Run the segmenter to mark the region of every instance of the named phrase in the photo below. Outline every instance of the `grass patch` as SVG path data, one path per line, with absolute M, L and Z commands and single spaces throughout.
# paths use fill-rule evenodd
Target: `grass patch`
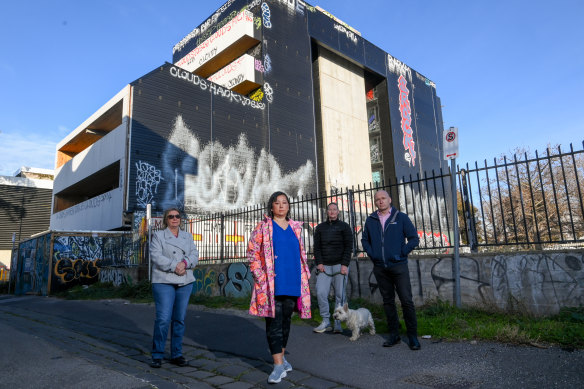
M 533 345 L 541 347 L 554 344 L 570 348 L 584 349 L 584 307 L 562 309 L 558 315 L 546 317 L 535 317 L 522 313 L 507 313 L 492 308 L 482 309 L 467 307 L 459 309 L 446 302 L 436 301 L 417 308 L 418 330 L 419 335 L 431 335 L 433 339 L 449 341 L 479 340 L 500 342 L 504 343 Z M 68 299 L 124 299 L 134 302 L 152 302 L 151 284 L 147 281 L 116 287 L 109 283 L 97 283 L 86 287 L 78 286 L 66 291 L 55 294 L 55 296 Z M 237 309 L 247 311 L 249 307 L 249 297 L 238 298 L 197 294 L 191 296 L 190 303 L 216 309 L 221 308 Z M 369 309 L 374 319 L 377 332 L 383 334 L 388 332 L 383 306 L 363 299 L 354 299 L 349 302 L 349 308 L 354 309 L 361 307 Z M 312 320 L 301 320 L 298 315 L 293 315 L 293 322 L 316 326 L 322 321 L 318 308 L 316 297 L 312 297 Z M 405 324 L 401 321 L 401 332 L 405 334 Z M 335 302 L 330 299 L 329 304 L 332 310 Z M 401 310 L 398 305 L 398 312 L 401 316 Z
M 125 299 L 133 302 L 144 303 L 153 301 L 150 282 L 146 280 L 135 284 L 124 284 L 117 287 L 110 283 L 97 283 L 90 285 L 78 285 L 68 290 L 55 293 L 54 296 L 71 300 L 90 300 L 113 299 Z
M 221 296 L 209 296 L 200 294 L 196 294 L 191 296 L 189 302 L 191 304 L 202 305 L 209 308 L 213 308 L 217 309 L 222 308 L 226 308 L 244 310 L 249 310 L 250 298 L 248 297 L 244 297 L 240 298 Z

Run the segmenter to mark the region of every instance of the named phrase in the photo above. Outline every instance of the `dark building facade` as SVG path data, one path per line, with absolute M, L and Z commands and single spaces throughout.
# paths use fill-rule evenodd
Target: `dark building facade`
M 148 203 L 157 211 L 176 205 L 191 215 L 236 209 L 264 202 L 273 190 L 282 190 L 294 197 L 373 181 L 396 180 L 443 167 L 441 156 L 441 136 L 443 127 L 439 99 L 433 82 L 362 37 L 358 31 L 322 9 L 299 0 L 230 0 L 173 47 L 172 63 L 167 62 L 131 83 L 58 145 L 56 174 L 51 229 L 93 229 L 106 230 L 130 228 L 133 214 L 144 212 Z

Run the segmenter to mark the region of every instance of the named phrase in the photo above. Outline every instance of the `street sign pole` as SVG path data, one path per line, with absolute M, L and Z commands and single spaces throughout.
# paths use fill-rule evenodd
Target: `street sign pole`
M 450 159 L 451 185 L 452 211 L 454 252 L 453 269 L 455 285 L 455 301 L 456 307 L 461 308 L 461 302 L 460 268 L 460 258 L 459 254 L 460 238 L 458 220 L 458 216 L 456 174 L 456 158 L 458 155 L 458 129 L 455 127 L 451 127 L 447 130 L 444 130 L 443 141 L 444 159 L 446 160 Z

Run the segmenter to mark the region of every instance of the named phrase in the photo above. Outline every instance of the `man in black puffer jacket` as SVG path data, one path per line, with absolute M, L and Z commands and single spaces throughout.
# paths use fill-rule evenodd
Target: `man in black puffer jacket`
M 314 332 L 321 333 L 326 331 L 330 326 L 330 312 L 328 298 L 330 291 L 331 282 L 334 282 L 335 296 L 335 307 L 342 305 L 344 296 L 344 280 L 347 275 L 352 252 L 352 232 L 350 226 L 346 223 L 338 219 L 339 210 L 336 203 L 330 203 L 327 207 L 327 220 L 316 227 L 314 235 L 314 249 L 315 261 L 318 271 L 316 286 L 320 314 L 323 320 L 319 326 L 314 328 Z M 334 332 L 338 333 L 342 332 L 341 321 L 335 320 Z
M 386 191 L 380 190 L 374 195 L 375 205 L 379 209 L 367 218 L 362 234 L 362 246 L 373 263 L 374 267 L 373 271 L 382 297 L 390 334 L 389 338 L 382 346 L 389 347 L 400 343 L 399 328 L 399 320 L 395 303 L 395 295 L 396 291 L 400 300 L 408 337 L 410 350 L 420 350 L 420 344 L 417 338 L 417 320 L 412 295 L 407 258 L 409 253 L 419 244 L 419 237 L 416 229 L 407 215 L 391 206 L 391 198 Z

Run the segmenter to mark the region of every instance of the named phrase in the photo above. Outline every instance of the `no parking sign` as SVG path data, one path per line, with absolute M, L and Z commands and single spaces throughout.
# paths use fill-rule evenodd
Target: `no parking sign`
M 454 127 L 450 127 L 450 128 L 443 131 L 443 144 L 444 158 L 445 160 L 454 159 L 458 156 L 458 128 Z

